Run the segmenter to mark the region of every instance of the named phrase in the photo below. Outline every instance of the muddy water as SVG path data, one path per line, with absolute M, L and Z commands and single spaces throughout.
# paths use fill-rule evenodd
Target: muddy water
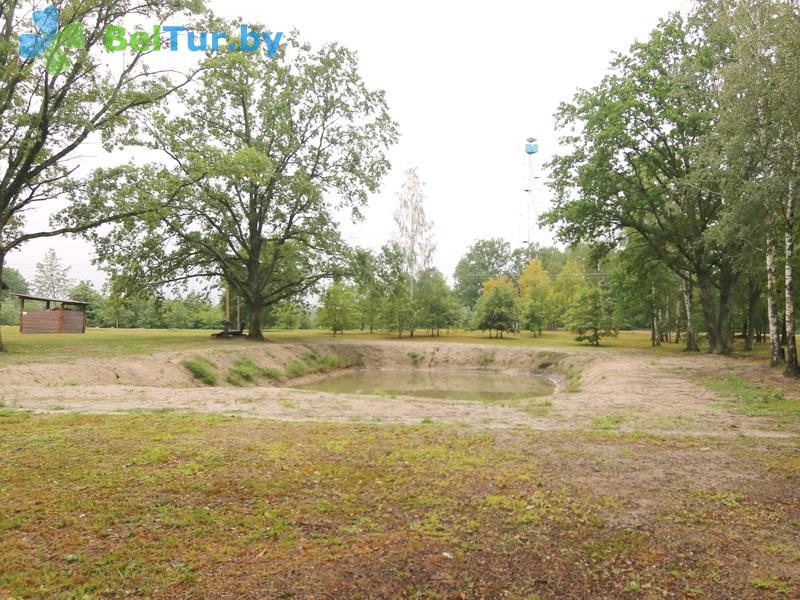
M 409 396 L 440 399 L 469 400 L 491 403 L 551 395 L 555 389 L 553 384 L 548 378 L 532 375 L 467 371 L 427 370 L 406 371 L 402 370 L 362 370 L 332 376 L 316 382 L 295 386 L 304 389 L 336 393 L 361 394 L 389 396 Z

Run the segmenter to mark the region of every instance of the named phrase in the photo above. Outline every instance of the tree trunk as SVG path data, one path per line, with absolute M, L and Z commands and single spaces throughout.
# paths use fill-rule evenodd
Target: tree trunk
M 262 331 L 262 325 L 263 301 L 253 302 L 248 304 L 249 312 L 249 318 L 248 339 L 258 341 L 263 341 L 264 337 Z
M 785 362 L 783 350 L 781 344 L 781 339 L 778 309 L 776 268 L 776 246 L 774 237 L 771 230 L 772 224 L 772 217 L 768 213 L 768 227 L 766 247 L 767 281 L 767 295 L 768 317 L 771 349 L 770 354 L 770 366 L 775 367 Z
M 2 282 L 2 276 L 3 272 L 4 264 L 5 253 L 0 250 L 0 282 Z M 0 323 L 0 353 L 5 351 L 2 335 L 2 323 Z M 0 285 L 0 296 L 3 292 L 2 285 Z
M 745 351 L 752 351 L 754 347 L 755 322 L 758 302 L 760 298 L 761 292 L 760 286 L 753 276 L 748 276 L 748 304 L 745 337 Z
M 733 307 L 733 298 L 736 276 L 731 265 L 726 262 L 721 266 L 720 273 L 719 306 L 719 318 L 718 325 L 720 348 L 720 354 L 728 355 L 733 353 L 733 329 L 732 325 Z
M 792 169 L 787 198 L 785 218 L 785 328 L 788 350 L 784 372 L 784 377 L 800 377 L 800 368 L 797 361 L 796 329 L 794 315 L 794 232 L 796 212 L 795 207 L 795 181 L 794 176 L 798 166 L 798 160 L 796 157 L 792 165 Z
M 705 325 L 709 340 L 709 353 L 720 354 L 719 335 L 716 316 L 713 304 L 711 278 L 706 272 L 698 276 L 698 281 L 700 293 L 701 308 Z

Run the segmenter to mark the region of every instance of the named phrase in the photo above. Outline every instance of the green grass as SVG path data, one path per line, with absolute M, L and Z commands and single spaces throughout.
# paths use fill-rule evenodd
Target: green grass
M 595 429 L 608 430 L 616 429 L 625 421 L 625 417 L 622 415 L 610 415 L 606 416 L 592 417 L 592 424 Z
M 702 380 L 703 384 L 720 396 L 726 399 L 724 406 L 744 415 L 758 417 L 773 417 L 785 422 L 794 422 L 800 419 L 800 400 L 793 398 L 787 398 L 782 391 L 753 384 L 736 377 L 731 376 L 724 378 L 713 378 Z
M 282 370 L 277 368 L 268 367 L 261 370 L 264 377 L 271 381 L 276 381 L 280 380 L 283 376 Z
M 425 355 L 413 351 L 406 354 L 410 360 L 413 366 L 420 366 L 425 359 Z
M 8 351 L 0 356 L 0 362 L 28 362 L 32 360 L 71 360 L 77 357 L 106 357 L 110 354 L 121 355 L 150 354 L 154 352 L 226 347 L 240 349 L 250 347 L 255 343 L 242 339 L 222 340 L 211 337 L 212 330 L 200 330 L 88 329 L 84 335 L 57 334 L 53 335 L 21 335 L 17 327 L 1 326 L 0 330 Z M 574 340 L 574 335 L 567 331 L 545 332 L 538 338 L 524 331 L 502 339 L 491 338 L 477 331 L 454 330 L 433 338 L 426 335 L 404 336 L 400 341 L 409 342 L 434 340 L 438 343 L 478 343 L 490 346 L 517 346 L 549 348 L 581 348 L 589 352 L 602 352 L 606 349 L 629 351 L 642 351 L 658 355 L 683 353 L 683 345 L 671 343 L 655 347 L 650 346 L 649 331 L 620 332 L 617 337 L 604 339 L 601 348 L 588 347 Z M 297 330 L 293 331 L 268 331 L 264 334 L 270 342 L 300 342 L 308 340 L 330 340 L 329 330 Z M 386 340 L 397 341 L 396 335 L 383 332 L 370 333 L 349 330 L 344 337 L 350 339 L 376 341 Z M 757 344 L 754 352 L 743 353 L 743 341 L 737 339 L 735 345 L 737 353 L 751 357 L 768 358 L 768 344 Z
M 287 364 L 285 370 L 288 377 L 292 379 L 306 375 L 313 372 L 313 370 L 305 361 L 299 360 L 292 361 Z
M 192 374 L 194 378 L 202 382 L 207 385 L 212 386 L 216 385 L 218 381 L 218 376 L 216 372 L 216 367 L 211 361 L 203 357 L 198 356 L 185 360 L 180 364 Z
M 289 423 L 173 412 L 106 416 L 82 414 L 37 415 L 6 410 L 0 412 L 0 502 L 11 509 L 0 512 L 0 598 L 217 597 L 234 592 L 246 597 L 358 597 L 366 589 L 411 597 L 450 598 L 478 589 L 487 597 L 558 597 L 553 590 L 567 584 L 576 597 L 624 597 L 639 590 L 663 590 L 676 597 L 689 584 L 709 597 L 741 597 L 745 588 L 792 595 L 797 585 L 781 567 L 799 550 L 792 532 L 799 517 L 784 472 L 765 467 L 749 490 L 695 490 L 696 481 L 677 479 L 665 489 L 647 489 L 655 504 L 638 515 L 635 529 L 625 526 L 631 504 L 617 484 L 594 490 L 596 462 L 565 451 L 577 447 L 606 456 L 648 457 L 649 464 L 672 469 L 671 450 L 696 451 L 710 442 L 590 432 L 477 431 L 439 424 L 428 418 L 418 425 Z M 725 469 L 735 469 L 742 486 L 748 486 L 758 457 L 734 440 L 724 442 Z M 770 459 L 784 461 L 796 447 L 769 442 Z M 781 551 L 758 555 L 766 540 Z M 753 569 L 756 564 L 771 565 L 766 573 Z M 734 552 L 749 557 L 731 562 Z M 724 578 L 713 571 L 725 565 Z
M 494 352 L 483 352 L 479 355 L 478 362 L 479 366 L 483 367 L 487 367 L 494 362 Z
M 235 361 L 233 365 L 229 370 L 226 380 L 233 385 L 241 386 L 246 383 L 254 383 L 263 373 L 263 369 L 256 364 L 253 360 L 246 356 L 242 356 Z

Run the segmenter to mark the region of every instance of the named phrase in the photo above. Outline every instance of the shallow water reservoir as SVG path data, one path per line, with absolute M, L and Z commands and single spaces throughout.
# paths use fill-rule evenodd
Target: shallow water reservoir
M 441 370 L 359 370 L 331 376 L 321 380 L 293 387 L 325 392 L 390 396 L 409 396 L 442 399 L 494 402 L 523 399 L 551 395 L 555 385 L 547 377 L 525 374 L 515 374 L 492 372 Z

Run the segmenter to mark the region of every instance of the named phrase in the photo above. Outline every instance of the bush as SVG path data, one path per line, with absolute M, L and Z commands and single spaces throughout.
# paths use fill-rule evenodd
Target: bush
M 286 369 L 286 373 L 289 378 L 297 378 L 312 372 L 312 370 L 308 365 L 308 364 L 301 360 L 297 361 L 293 361 L 287 364 Z
M 330 354 L 321 357 L 318 362 L 321 371 L 327 371 L 347 367 L 351 365 L 348 360 L 341 356 L 336 354 Z
M 203 357 L 194 357 L 194 358 L 186 360 L 181 363 L 183 367 L 187 369 L 193 376 L 193 377 L 210 386 L 216 385 L 218 378 L 216 372 L 216 366 L 210 361 Z
M 263 376 L 272 381 L 280 380 L 283 375 L 280 369 L 274 368 L 263 368 Z
M 410 352 L 406 355 L 411 359 L 413 366 L 418 366 L 422 363 L 425 358 L 425 355 L 414 352 Z
M 239 357 L 229 371 L 227 378 L 228 382 L 234 385 L 242 385 L 245 381 L 250 382 L 255 381 L 257 377 L 263 374 L 263 370 L 248 357 Z

